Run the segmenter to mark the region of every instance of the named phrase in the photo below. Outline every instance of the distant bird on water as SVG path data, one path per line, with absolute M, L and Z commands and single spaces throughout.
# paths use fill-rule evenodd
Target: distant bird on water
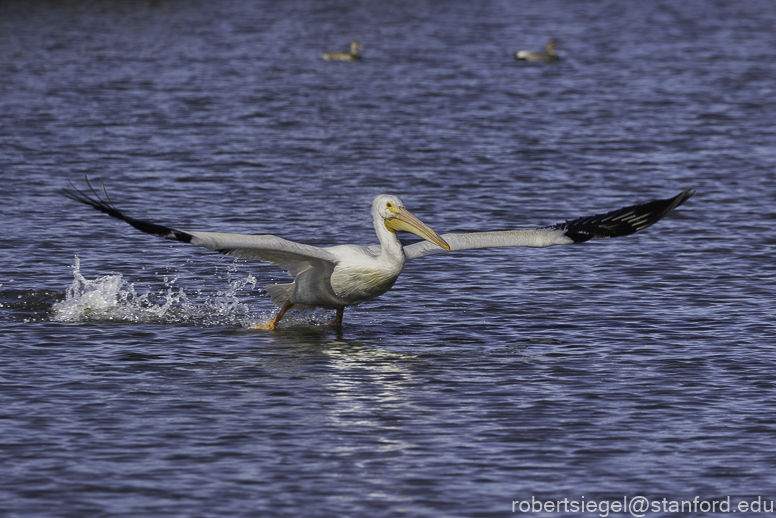
M 524 50 L 517 51 L 514 55 L 516 60 L 531 61 L 540 61 L 551 62 L 558 61 L 559 57 L 555 52 L 556 43 L 554 40 L 550 40 L 545 46 L 545 52 L 530 51 Z
M 332 52 L 323 54 L 323 60 L 340 61 L 357 61 L 361 59 L 361 55 L 357 52 L 360 50 L 364 50 L 364 47 L 358 41 L 354 40 L 350 45 L 350 52 Z
M 537 229 L 438 234 L 409 212 L 395 195 L 378 195 L 372 202 L 372 219 L 379 244 L 369 246 L 345 245 L 320 247 L 294 242 L 271 235 L 250 235 L 180 230 L 127 216 L 112 204 L 103 185 L 104 200 L 86 179 L 91 194 L 74 188 L 61 190 L 65 196 L 127 223 L 138 230 L 152 235 L 199 246 L 238 258 L 259 260 L 279 266 L 295 278 L 291 283 L 265 286 L 273 301 L 281 310 L 272 320 L 258 327 L 273 330 L 288 310 L 320 308 L 336 310 L 335 326 L 341 326 L 345 307 L 356 305 L 384 294 L 390 290 L 402 272 L 407 261 L 431 255 L 454 251 L 498 247 L 541 247 L 579 243 L 598 238 L 609 238 L 630 235 L 654 224 L 693 195 L 694 191 L 687 189 L 673 197 L 629 206 L 605 213 L 580 218 Z M 404 246 L 396 235 L 398 231 L 414 233 L 424 240 Z M 469 216 L 462 207 L 452 202 L 438 218 L 443 219 L 451 214 Z M 491 271 L 503 268 L 495 257 L 482 263 Z M 272 199 L 264 200 L 266 217 L 285 217 L 271 213 Z M 299 199 L 300 208 L 308 207 L 309 200 Z M 318 213 L 317 217 L 326 217 L 326 213 Z

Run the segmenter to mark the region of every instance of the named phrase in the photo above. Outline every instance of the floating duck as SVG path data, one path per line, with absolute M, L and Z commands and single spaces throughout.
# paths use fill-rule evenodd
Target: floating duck
M 357 52 L 364 49 L 363 45 L 358 42 L 359 41 L 354 40 L 350 45 L 350 52 L 332 52 L 323 54 L 323 60 L 344 61 L 357 61 L 361 59 L 361 55 Z
M 555 52 L 556 41 L 550 40 L 545 46 L 545 52 L 530 51 L 524 50 L 517 51 L 514 55 L 516 60 L 533 61 L 540 61 L 553 62 L 559 60 L 559 58 Z

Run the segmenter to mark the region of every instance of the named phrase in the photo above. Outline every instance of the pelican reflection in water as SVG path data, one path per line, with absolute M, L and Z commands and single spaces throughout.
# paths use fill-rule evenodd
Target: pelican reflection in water
M 384 294 L 395 284 L 407 261 L 431 255 L 453 251 L 497 247 L 543 247 L 584 242 L 596 238 L 608 238 L 629 235 L 652 225 L 692 196 L 694 191 L 687 189 L 673 197 L 630 206 L 601 214 L 579 218 L 543 228 L 484 232 L 438 234 L 409 212 L 397 196 L 381 194 L 375 197 L 372 204 L 372 217 L 379 244 L 370 246 L 346 245 L 318 247 L 295 242 L 271 235 L 251 235 L 179 230 L 125 215 L 113 205 L 103 184 L 104 200 L 85 179 L 91 195 L 75 188 L 61 190 L 63 195 L 124 221 L 140 231 L 163 238 L 192 244 L 242 259 L 255 259 L 278 266 L 294 277 L 292 283 L 265 286 L 273 302 L 282 309 L 273 319 L 260 327 L 273 330 L 290 308 L 302 310 L 321 308 L 337 310 L 333 324 L 341 327 L 344 307 L 356 305 Z M 404 247 L 396 232 L 412 232 L 424 240 Z

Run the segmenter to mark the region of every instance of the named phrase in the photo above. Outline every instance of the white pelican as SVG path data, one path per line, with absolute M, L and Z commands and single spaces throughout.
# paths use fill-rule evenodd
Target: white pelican
M 279 266 L 295 278 L 292 283 L 265 286 L 273 302 L 282 308 L 272 321 L 260 327 L 273 330 L 285 313 L 293 307 L 303 310 L 317 308 L 336 309 L 336 317 L 332 324 L 341 326 L 344 308 L 378 297 L 389 290 L 402 272 L 406 261 L 434 254 L 460 250 L 495 247 L 542 247 L 583 242 L 596 238 L 607 238 L 629 235 L 654 224 L 693 195 L 694 191 L 688 189 L 673 197 L 626 207 L 603 214 L 584 217 L 542 228 L 486 232 L 437 234 L 408 211 L 395 195 L 377 195 L 372 205 L 372 215 L 379 245 L 366 246 L 344 245 L 321 248 L 294 242 L 271 235 L 250 235 L 179 230 L 126 216 L 113 205 L 103 185 L 104 200 L 85 179 L 94 197 L 77 189 L 61 189 L 63 195 L 126 222 L 137 229 L 156 236 L 204 247 L 225 254 L 244 259 L 256 259 Z M 412 232 L 425 240 L 404 247 L 396 235 L 397 231 Z
M 516 60 L 535 61 L 544 61 L 551 62 L 558 61 L 559 57 L 555 52 L 556 41 L 550 40 L 545 46 L 545 52 L 530 51 L 524 50 L 517 51 L 514 55 Z
M 359 41 L 354 40 L 350 45 L 350 52 L 335 52 L 325 53 L 322 55 L 324 60 L 343 61 L 356 61 L 361 59 L 361 55 L 357 52 L 364 49 L 363 45 L 358 42 Z

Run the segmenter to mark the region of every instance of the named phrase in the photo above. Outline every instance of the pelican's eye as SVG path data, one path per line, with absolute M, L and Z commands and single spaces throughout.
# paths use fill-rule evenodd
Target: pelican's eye
M 392 213 L 397 213 L 397 215 L 400 211 L 400 206 L 397 205 L 392 202 L 386 202 L 385 206 L 388 211 Z

